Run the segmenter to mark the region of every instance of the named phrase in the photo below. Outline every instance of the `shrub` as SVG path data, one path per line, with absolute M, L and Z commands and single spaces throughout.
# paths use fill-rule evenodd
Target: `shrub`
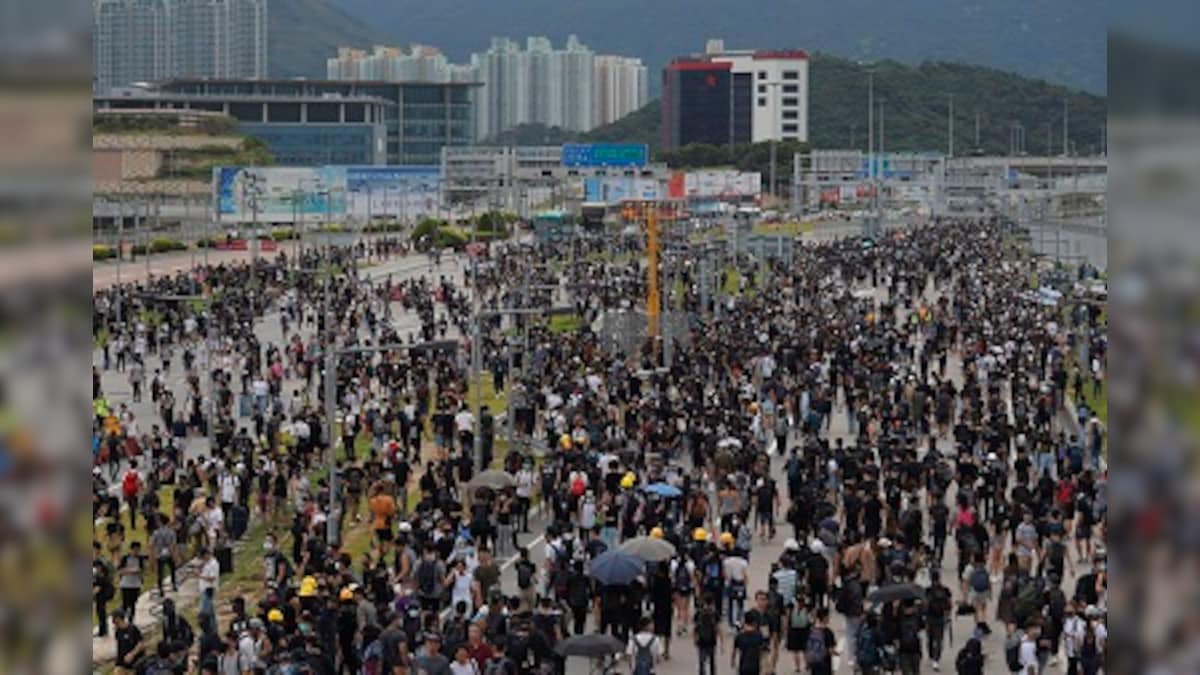
M 188 248 L 186 244 L 180 240 L 165 238 L 154 238 L 150 244 L 150 253 L 160 253 L 174 251 L 185 250 Z
M 116 258 L 116 250 L 112 246 L 101 244 L 93 244 L 93 261 L 99 261 L 108 260 Z
M 278 242 L 287 240 L 298 239 L 300 235 L 297 231 L 289 228 L 277 228 L 272 230 L 269 234 L 260 235 L 260 239 L 271 239 Z
M 508 239 L 512 234 L 507 230 L 494 231 L 475 230 L 474 234 L 477 241 L 485 242 L 503 240 Z
M 431 235 L 439 229 L 448 226 L 444 220 L 433 218 L 423 218 L 414 229 L 411 236 L 413 241 L 417 241 L 426 236 Z
M 459 249 L 465 246 L 468 241 L 468 237 L 462 232 L 452 228 L 445 227 L 438 229 L 435 240 L 435 245 L 440 248 L 450 248 Z
M 334 223 L 329 223 L 324 225 L 320 229 L 320 231 L 326 233 L 332 233 L 334 234 L 346 232 L 345 228 L 342 224 Z

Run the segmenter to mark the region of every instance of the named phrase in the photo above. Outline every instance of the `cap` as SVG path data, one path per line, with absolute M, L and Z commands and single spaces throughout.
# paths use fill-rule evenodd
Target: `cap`
M 284 621 L 284 615 L 282 611 L 277 608 L 273 608 L 268 612 L 267 617 L 268 621 L 274 623 L 279 623 Z
M 261 630 L 265 628 L 265 624 L 260 618 L 256 617 L 250 619 L 248 625 L 250 629 L 255 630 Z
M 701 542 L 707 541 L 709 536 L 707 531 L 703 528 L 696 528 L 693 532 L 693 540 Z
M 440 633 L 430 631 L 426 633 L 424 637 L 426 641 L 431 641 L 442 642 L 442 637 Z
M 797 551 L 800 547 L 796 539 L 790 538 L 785 541 L 784 545 L 784 549 L 788 551 Z

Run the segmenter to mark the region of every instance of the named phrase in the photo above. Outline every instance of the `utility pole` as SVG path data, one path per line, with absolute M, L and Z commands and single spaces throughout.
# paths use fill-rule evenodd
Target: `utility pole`
M 116 301 L 117 305 L 116 309 L 118 325 L 123 323 L 123 290 L 121 286 L 121 270 L 123 254 L 123 242 L 125 211 L 124 207 L 125 201 L 123 197 L 117 200 L 118 212 L 118 231 L 116 253 L 117 251 L 116 266 L 116 284 L 117 288 Z
M 1070 155 L 1069 148 L 1069 103 L 1068 99 L 1064 97 L 1063 102 L 1063 156 L 1066 157 Z
M 868 184 L 875 190 L 875 171 L 874 138 L 875 129 L 874 122 L 874 104 L 873 81 L 873 71 L 869 71 L 868 94 L 868 127 L 869 131 L 868 144 Z M 864 222 L 866 234 L 870 236 L 874 236 L 873 216 L 868 216 Z
M 949 101 L 948 110 L 948 157 L 954 157 L 954 95 L 949 93 L 948 97 Z

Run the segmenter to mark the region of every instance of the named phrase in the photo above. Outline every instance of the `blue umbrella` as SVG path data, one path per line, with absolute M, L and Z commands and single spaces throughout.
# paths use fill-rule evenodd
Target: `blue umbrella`
M 600 585 L 627 585 L 645 572 L 645 563 L 642 559 L 620 550 L 610 550 L 596 557 L 591 563 L 591 575 Z
M 659 482 L 642 487 L 644 491 L 650 493 L 658 495 L 665 498 L 674 498 L 682 495 L 682 490 L 663 482 Z

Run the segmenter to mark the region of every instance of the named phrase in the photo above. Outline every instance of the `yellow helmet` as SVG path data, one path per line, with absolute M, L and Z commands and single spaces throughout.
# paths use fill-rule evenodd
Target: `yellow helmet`
M 341 589 L 339 595 L 339 599 L 343 601 L 352 600 L 354 596 L 353 591 L 348 587 Z
M 268 612 L 267 617 L 268 621 L 274 623 L 280 623 L 284 621 L 284 615 L 282 611 L 277 608 L 273 608 Z
M 650 532 L 650 538 L 661 539 L 665 536 L 662 528 L 658 527 L 654 527 Z
M 720 534 L 719 540 L 722 545 L 727 546 L 731 546 L 734 542 L 734 536 L 728 532 L 724 532 Z
M 307 576 L 302 579 L 298 593 L 299 597 L 314 597 L 317 593 L 318 583 L 314 577 L 311 576 Z
M 627 472 L 622 478 L 620 482 L 620 487 L 624 489 L 630 489 L 634 487 L 636 480 L 636 478 L 632 472 Z
M 693 541 L 703 542 L 708 540 L 709 536 L 707 531 L 701 527 L 697 527 L 693 532 Z
M 564 449 L 571 449 L 572 445 L 572 440 L 570 434 L 565 433 L 561 435 L 559 442 L 560 446 Z

